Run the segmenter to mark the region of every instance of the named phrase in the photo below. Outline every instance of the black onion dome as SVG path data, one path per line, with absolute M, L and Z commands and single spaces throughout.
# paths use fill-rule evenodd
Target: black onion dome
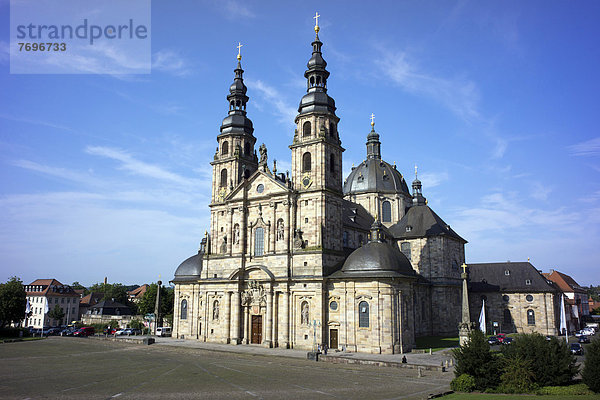
M 407 257 L 394 246 L 384 242 L 371 241 L 352 252 L 343 264 L 341 271 L 335 273 L 332 277 L 338 276 L 342 277 L 347 276 L 363 276 L 361 277 L 377 276 L 384 277 L 397 276 L 414 277 L 415 273 L 410 262 Z
M 195 280 L 200 279 L 200 275 L 202 270 L 203 257 L 203 253 L 199 253 L 195 255 L 190 257 L 181 263 L 177 269 L 173 281 L 184 281 Z
M 395 167 L 380 159 L 372 158 L 362 162 L 358 167 L 354 168 L 346 180 L 343 189 L 344 195 L 350 194 L 376 192 L 385 193 L 399 193 L 410 196 L 408 187 L 401 173 Z

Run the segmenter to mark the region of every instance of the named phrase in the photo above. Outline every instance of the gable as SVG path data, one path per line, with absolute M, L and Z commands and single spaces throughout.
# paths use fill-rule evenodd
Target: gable
M 271 174 L 258 170 L 251 177 L 236 188 L 227 196 L 226 201 L 242 201 L 244 194 L 244 188 L 247 188 L 247 198 L 249 199 L 269 197 L 274 195 L 287 194 L 290 190 L 284 183 L 279 180 L 274 178 Z

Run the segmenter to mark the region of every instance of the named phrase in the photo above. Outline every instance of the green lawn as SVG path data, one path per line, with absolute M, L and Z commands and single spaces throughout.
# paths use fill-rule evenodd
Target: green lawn
M 24 341 L 41 340 L 43 338 L 39 337 L 23 337 L 25 338 L 20 338 L 23 342 Z M 19 338 L 12 337 L 0 337 L 0 342 L 2 342 L 5 340 L 14 340 Z
M 545 399 L 550 400 L 577 400 L 600 399 L 600 395 L 523 395 L 516 395 L 494 394 L 472 393 L 454 393 L 441 398 L 445 400 L 529 400 L 527 399 L 536 400 L 541 400 Z
M 426 350 L 430 348 L 434 351 L 448 348 L 457 347 L 459 346 L 459 338 L 457 337 L 428 336 L 426 337 L 420 337 L 416 338 L 416 349 L 422 349 Z

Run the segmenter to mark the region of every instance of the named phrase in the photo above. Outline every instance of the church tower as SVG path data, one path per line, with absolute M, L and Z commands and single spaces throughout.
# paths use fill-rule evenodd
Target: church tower
M 304 75 L 307 80 L 307 92 L 301 99 L 297 115 L 295 119 L 296 127 L 293 143 L 289 146 L 292 152 L 292 174 L 293 188 L 298 191 L 297 218 L 296 229 L 301 231 L 305 249 L 342 251 L 340 238 L 342 233 L 342 154 L 343 150 L 337 128 L 339 120 L 335 113 L 335 101 L 327 93 L 327 80 L 330 74 L 326 69 L 327 64 L 322 55 L 321 48 L 323 44 L 319 38 L 318 14 L 316 14 L 315 39 L 312 43 L 312 55 L 308 62 Z M 325 259 L 322 264 L 330 264 Z
M 226 195 L 244 179 L 249 177 L 257 168 L 257 158 L 254 148 L 256 139 L 253 135 L 253 123 L 246 115 L 246 106 L 249 99 L 246 94 L 247 88 L 243 81 L 243 70 L 241 66 L 241 44 L 238 44 L 237 67 L 234 71 L 235 75 L 234 80 L 229 89 L 230 93 L 227 97 L 229 108 L 228 116 L 224 118 L 220 129 L 221 133 L 217 136 L 218 146 L 212 163 L 213 174 L 212 203 L 222 202 Z

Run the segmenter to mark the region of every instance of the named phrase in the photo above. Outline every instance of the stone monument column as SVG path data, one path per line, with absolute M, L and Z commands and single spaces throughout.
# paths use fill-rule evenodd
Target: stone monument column
M 232 319 L 230 336 L 231 340 L 230 343 L 237 345 L 241 343 L 240 332 L 240 295 L 239 291 L 235 291 L 232 295 Z
M 290 348 L 290 324 L 289 320 L 290 314 L 289 302 L 290 298 L 290 294 L 289 289 L 285 289 L 287 290 L 283 293 L 283 302 L 282 313 L 284 329 L 283 330 L 283 348 Z
M 265 334 L 265 339 L 263 343 L 267 347 L 272 347 L 272 337 L 273 315 L 273 292 L 271 287 L 269 287 L 267 295 L 266 319 Z
M 224 329 L 225 343 L 230 343 L 230 338 L 231 338 L 230 334 L 231 318 L 231 293 L 227 291 L 225 292 L 224 301 L 225 312 Z
M 462 292 L 462 303 L 461 322 L 459 325 L 459 343 L 462 347 L 468 340 L 468 337 L 474 325 L 470 320 L 469 300 L 468 293 L 468 283 L 467 281 L 468 275 L 466 271 L 467 266 L 464 262 L 461 267 L 463 270 L 461 277 L 463 281 Z

